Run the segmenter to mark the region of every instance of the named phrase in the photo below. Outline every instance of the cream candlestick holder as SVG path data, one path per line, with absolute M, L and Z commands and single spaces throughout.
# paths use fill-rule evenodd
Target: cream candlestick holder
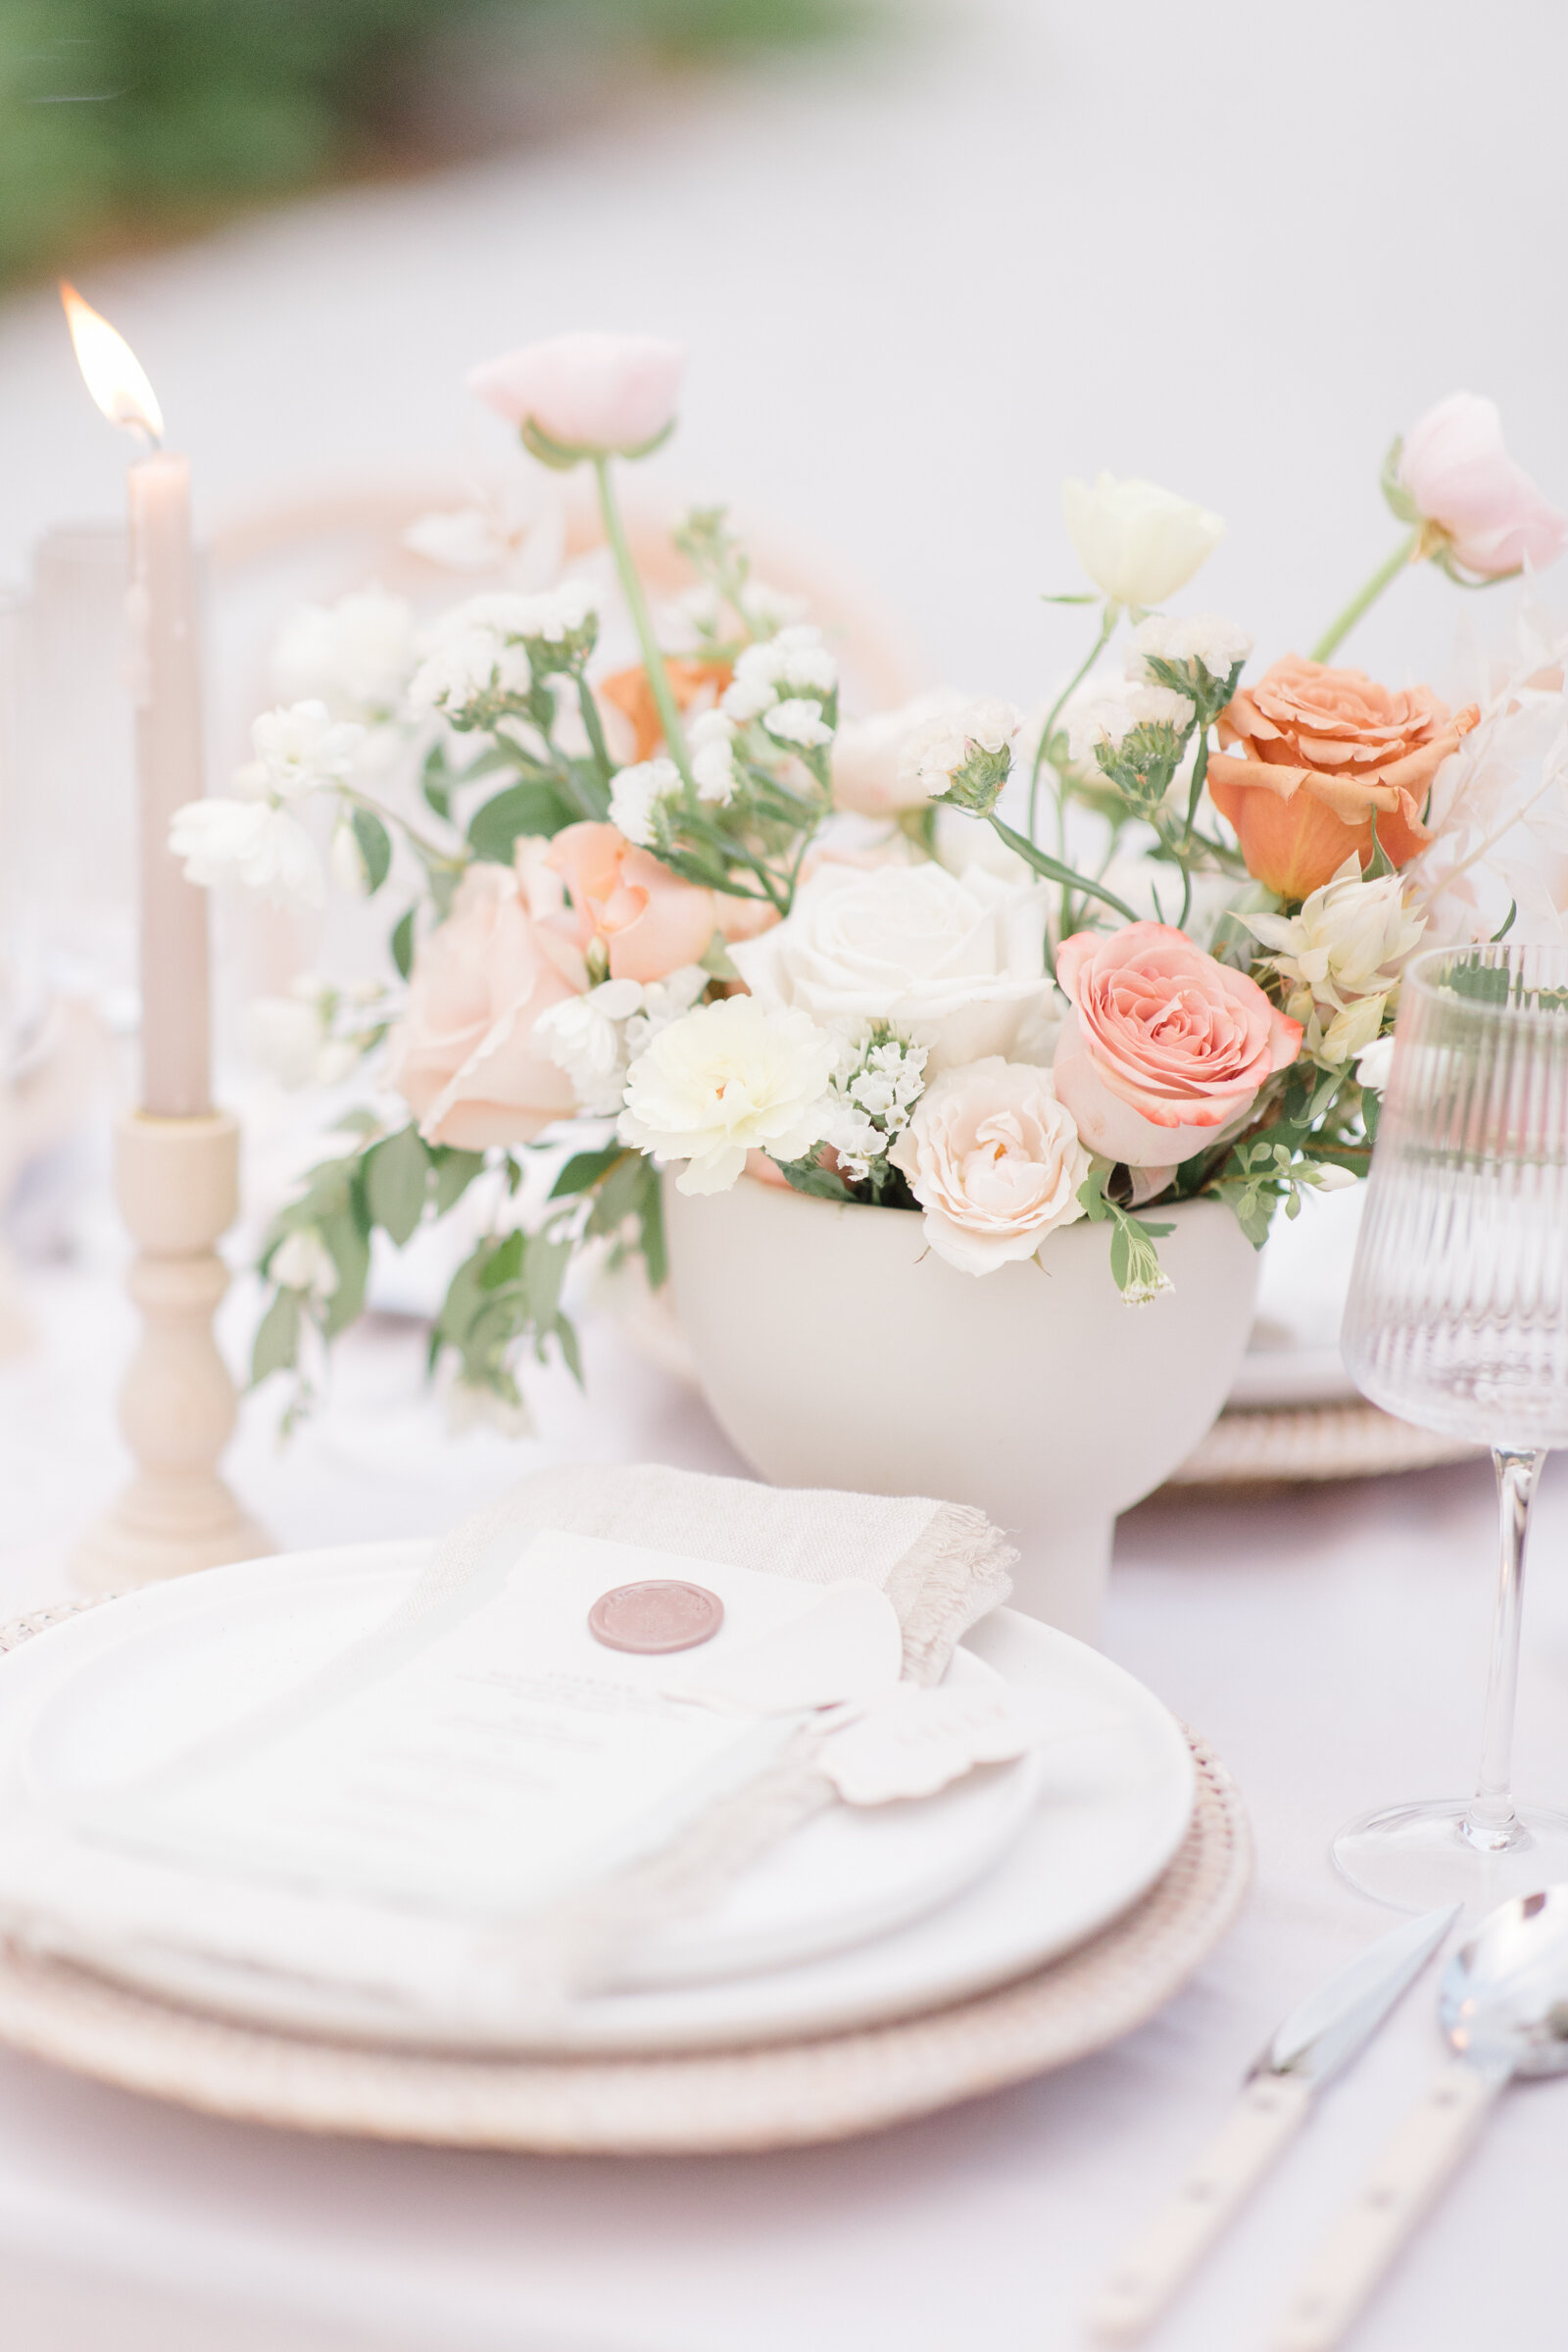
M 272 1551 L 276 1547 L 231 1494 L 217 1467 L 237 1416 L 235 1389 L 211 1329 L 229 1275 L 214 1246 L 237 1214 L 239 1127 L 226 1112 L 170 1119 L 137 1112 L 122 1117 L 116 1131 L 115 1173 L 117 1201 L 138 1249 L 126 1285 L 143 1317 L 142 1335 L 120 1396 L 122 1425 L 139 1471 L 112 1510 L 90 1533 L 73 1561 L 76 1580 L 91 1591 L 112 1591 Z

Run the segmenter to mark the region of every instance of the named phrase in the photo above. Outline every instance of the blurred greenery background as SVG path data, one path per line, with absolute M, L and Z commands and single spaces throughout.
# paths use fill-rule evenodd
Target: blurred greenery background
M 669 68 L 824 38 L 861 13 L 855 0 L 0 0 L 0 288 L 137 246 L 199 231 L 228 214 L 334 180 L 416 170 L 489 147 L 542 136 Z

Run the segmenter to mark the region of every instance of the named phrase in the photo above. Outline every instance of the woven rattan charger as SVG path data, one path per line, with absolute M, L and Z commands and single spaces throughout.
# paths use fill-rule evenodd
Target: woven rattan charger
M 1119 1921 L 1066 1957 L 1009 1984 L 949 2007 L 833 2036 L 726 2051 L 612 2059 L 459 2058 L 322 2041 L 236 2025 L 153 1999 L 73 1967 L 0 1944 L 0 2041 L 91 2077 L 211 2113 L 296 2130 L 425 2143 L 564 2153 L 686 2153 L 756 2150 L 830 2140 L 880 2129 L 1070 2063 L 1117 2039 L 1150 2017 L 1187 1982 L 1235 1918 L 1250 1878 L 1250 1838 L 1231 1776 L 1196 1736 L 1188 1734 L 1197 1768 L 1197 1802 L 1185 1842 L 1154 1887 Z M 11 1649 L 88 1603 L 68 1603 L 0 1628 L 0 1651 Z

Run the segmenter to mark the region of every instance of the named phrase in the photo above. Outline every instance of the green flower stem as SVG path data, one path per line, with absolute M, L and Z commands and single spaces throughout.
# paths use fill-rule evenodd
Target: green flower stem
M 1042 770 L 1057 719 L 1067 700 L 1092 670 L 1114 629 L 1120 608 L 1108 601 L 1103 608 L 1100 632 L 1086 660 L 1058 696 L 1046 720 L 1037 749 L 1031 778 L 1028 816 L 1028 831 L 1031 841 L 1037 837 L 1038 794 Z
M 1310 660 L 1326 663 L 1354 625 L 1403 568 L 1419 559 L 1420 526 L 1407 534 L 1342 612 L 1312 649 Z
M 593 462 L 605 528 L 643 655 L 650 685 L 664 733 L 667 750 L 688 785 L 693 783 L 689 752 L 662 656 L 656 640 L 643 587 L 625 535 L 610 472 L 609 457 L 596 453 Z
M 336 789 L 341 799 L 380 820 L 398 826 L 425 863 L 461 875 L 471 860 L 471 854 L 466 851 L 456 852 L 438 847 L 419 831 L 403 813 L 388 807 L 341 780 L 336 780 Z
M 1191 906 L 1192 890 L 1192 874 L 1191 858 L 1197 814 L 1202 794 L 1209 755 L 1208 726 L 1200 722 L 1188 807 L 1179 855 L 1184 880 L 1182 906 L 1177 928 L 1184 929 Z
M 614 773 L 614 766 L 608 750 L 596 699 L 580 668 L 575 675 L 579 708 L 593 756 L 600 769 L 604 781 L 608 784 Z
M 1078 874 L 1007 825 L 993 811 L 988 812 L 988 820 L 1002 841 L 1037 872 L 1067 887 L 1075 894 L 1097 898 L 1130 923 L 1139 919 L 1134 910 L 1100 882 Z

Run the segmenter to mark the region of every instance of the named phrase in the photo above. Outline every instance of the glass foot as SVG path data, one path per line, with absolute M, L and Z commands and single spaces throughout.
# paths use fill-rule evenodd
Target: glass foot
M 1477 1844 L 1464 1833 L 1472 1799 L 1452 1799 L 1403 1804 L 1363 1815 L 1344 1827 L 1330 1848 L 1336 1868 L 1358 1891 L 1396 1909 L 1417 1912 L 1461 1900 L 1470 1916 L 1482 1916 L 1508 1898 L 1568 1881 L 1568 1814 L 1527 1805 L 1518 1807 L 1509 1841 L 1495 1849 Z

